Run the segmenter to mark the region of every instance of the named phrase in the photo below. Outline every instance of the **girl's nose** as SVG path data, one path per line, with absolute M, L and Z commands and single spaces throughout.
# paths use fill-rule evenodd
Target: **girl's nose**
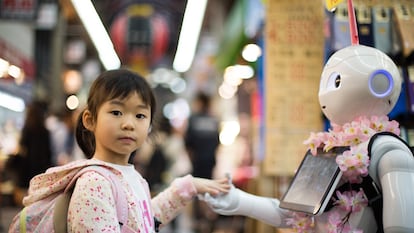
M 132 119 L 132 117 L 125 116 L 125 117 L 122 123 L 122 129 L 129 130 L 133 130 L 134 128 L 134 119 Z

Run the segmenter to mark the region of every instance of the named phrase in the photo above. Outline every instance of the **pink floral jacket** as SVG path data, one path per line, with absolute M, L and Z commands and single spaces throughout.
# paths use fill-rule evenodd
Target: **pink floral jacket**
M 75 161 L 65 165 L 51 168 L 44 173 L 36 176 L 31 180 L 28 194 L 23 200 L 23 204 L 27 206 L 65 188 L 78 171 L 88 165 L 101 165 L 109 168 L 119 177 L 126 194 L 128 205 L 128 220 L 126 225 L 121 228 L 128 228 L 130 232 L 154 232 L 154 222 L 152 216 L 157 218 L 161 223 L 165 224 L 171 221 L 193 198 L 196 194 L 196 190 L 192 183 L 190 175 L 175 179 L 170 186 L 149 201 L 150 208 L 147 213 L 151 215 L 150 219 L 142 217 L 142 214 L 138 213 L 136 206 L 138 202 L 127 182 L 119 171 L 111 167 L 110 164 L 93 159 Z M 111 182 L 107 180 L 99 174 L 94 172 L 89 172 L 88 176 L 82 178 L 88 185 L 88 189 L 85 193 L 91 196 L 100 195 L 100 198 L 93 198 L 94 201 L 99 200 L 99 203 L 91 203 L 97 206 L 91 208 L 88 197 L 83 206 L 71 206 L 68 213 L 68 226 L 71 226 L 72 215 L 77 216 L 84 215 L 85 217 L 80 222 L 85 221 L 90 223 L 84 226 L 93 226 L 93 229 L 83 229 L 89 232 L 121 232 L 120 227 L 116 219 L 116 202 L 112 192 Z M 140 182 L 146 190 L 144 190 L 148 195 L 148 199 L 150 199 L 148 185 L 143 178 Z M 83 174 L 82 177 L 88 174 Z

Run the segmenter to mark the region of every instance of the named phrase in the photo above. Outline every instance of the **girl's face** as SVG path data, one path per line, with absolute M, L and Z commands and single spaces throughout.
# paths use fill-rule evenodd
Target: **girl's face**
M 96 122 L 92 121 L 90 127 L 86 127 L 95 133 L 96 147 L 94 157 L 105 161 L 120 164 L 126 164 L 131 153 L 141 147 L 141 146 L 147 138 L 151 120 L 151 108 L 145 104 L 137 93 L 132 93 L 124 99 L 115 99 L 109 100 L 102 104 L 98 111 Z

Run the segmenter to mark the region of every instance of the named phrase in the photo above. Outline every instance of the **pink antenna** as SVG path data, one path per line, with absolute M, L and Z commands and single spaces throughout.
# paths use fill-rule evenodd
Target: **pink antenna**
M 359 43 L 358 33 L 356 20 L 355 13 L 352 0 L 347 0 L 348 4 L 348 8 L 349 22 L 350 31 L 351 41 L 352 45 L 358 45 Z

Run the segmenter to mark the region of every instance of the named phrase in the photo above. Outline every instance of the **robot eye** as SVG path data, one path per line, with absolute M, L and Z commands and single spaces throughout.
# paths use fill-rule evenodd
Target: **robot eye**
M 339 74 L 335 79 L 335 87 L 338 88 L 339 87 L 341 82 L 341 78 Z
M 330 90 L 336 89 L 340 87 L 341 81 L 341 77 L 339 73 L 337 72 L 333 72 L 335 73 L 332 73 L 329 77 L 327 84 L 327 89 Z

